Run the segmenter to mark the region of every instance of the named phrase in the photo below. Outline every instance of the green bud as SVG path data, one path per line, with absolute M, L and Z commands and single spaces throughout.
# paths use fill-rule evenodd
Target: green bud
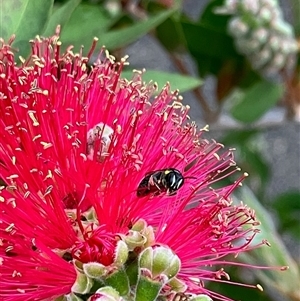
M 139 220 L 132 226 L 131 230 L 139 232 L 143 232 L 144 230 L 147 226 L 147 224 L 145 220 L 141 219 Z
M 153 272 L 154 277 L 156 275 L 165 274 L 169 279 L 174 277 L 175 276 L 176 276 L 180 269 L 181 264 L 180 260 L 177 255 L 172 252 L 169 248 L 163 247 L 158 247 L 154 249 L 153 268 L 152 272 Z
M 84 301 L 81 299 L 81 298 L 72 293 L 69 294 L 64 297 L 64 299 L 58 301 Z M 57 301 L 59 300 L 55 300 Z
M 181 265 L 180 260 L 177 255 L 173 253 L 171 249 L 164 247 L 160 246 L 155 248 L 149 247 L 144 250 L 140 255 L 139 260 L 139 268 L 143 268 L 151 271 L 153 279 L 157 276 L 164 276 L 170 279 L 176 276 L 180 269 Z
M 94 207 L 91 207 L 89 210 L 84 213 L 84 215 L 87 219 L 89 221 L 97 221 L 97 218 L 96 213 Z
M 179 278 L 173 277 L 168 283 L 168 284 L 172 289 L 173 291 L 178 292 L 185 292 L 187 288 L 187 286 L 184 281 L 177 279 Z
M 84 273 L 83 268 L 83 263 L 78 260 L 74 260 L 74 262 L 73 260 L 75 268 L 77 271 L 78 272 L 83 274 Z
M 129 251 L 127 245 L 124 241 L 121 240 L 117 242 L 117 246 L 116 247 L 114 263 L 119 266 L 124 265 L 128 258 L 128 255 Z
M 213 301 L 209 296 L 201 294 L 201 295 L 194 296 L 189 299 L 189 301 Z
M 129 250 L 130 251 L 131 251 L 138 247 L 142 247 L 147 241 L 147 238 L 139 232 L 130 230 L 128 235 L 123 237 L 122 238 L 125 243 L 126 243 Z
M 88 301 L 123 301 L 123 298 L 120 297 L 118 292 L 113 288 L 109 286 L 105 286 L 107 287 L 103 287 L 97 290 L 94 295 L 89 298 Z
M 89 278 L 84 274 L 81 273 L 77 273 L 77 278 L 71 289 L 72 292 L 81 294 L 85 294 L 89 293 L 93 285 L 93 280 Z
M 153 245 L 155 241 L 155 237 L 153 229 L 151 226 L 147 226 L 147 224 L 144 220 L 140 219 L 134 224 L 129 232 L 129 234 L 125 236 L 122 236 L 122 240 L 127 244 L 129 251 L 133 251 L 135 248 L 139 247 L 145 247 Z
M 143 234 L 146 238 L 147 240 L 145 244 L 144 243 L 144 247 L 152 246 L 155 242 L 155 237 L 153 227 L 149 226 L 144 230 Z
M 87 277 L 95 279 L 99 279 L 106 275 L 107 271 L 106 267 L 103 265 L 97 262 L 91 262 L 83 264 L 83 270 Z
M 150 247 L 149 247 L 144 250 L 143 251 L 139 256 L 139 265 L 138 263 L 139 268 L 149 269 L 147 270 L 152 271 L 153 265 L 152 267 L 153 255 L 153 249 Z

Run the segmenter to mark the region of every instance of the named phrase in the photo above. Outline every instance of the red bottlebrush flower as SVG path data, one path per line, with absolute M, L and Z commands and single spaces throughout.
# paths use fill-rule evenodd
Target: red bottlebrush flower
M 188 107 L 182 105 L 176 91 L 171 93 L 168 85 L 154 98 L 155 84 L 144 85 L 139 72 L 131 81 L 121 78 L 120 73 L 127 60 L 115 63 L 113 58 L 103 49 L 90 71 L 87 66 L 95 44 L 85 58 L 82 53 L 74 54 L 71 48 L 61 55 L 59 37 L 55 36 L 49 39 L 36 38 L 32 43 L 32 52 L 30 58 L 17 67 L 11 46 L 3 43 L 0 50 L 0 177 L 4 183 L 0 192 L 0 299 L 11 300 L 48 300 L 69 293 L 76 278 L 74 267 L 69 261 L 76 259 L 84 263 L 95 261 L 107 266 L 113 262 L 115 249 L 119 235 L 126 234 L 134 222 L 142 218 L 155 229 L 156 243 L 166 244 L 176 252 L 182 261 L 182 268 L 179 275 L 187 284 L 190 292 L 205 292 L 222 300 L 228 300 L 205 290 L 202 281 L 208 279 L 218 280 L 227 274 L 221 270 L 215 272 L 205 267 L 217 264 L 230 264 L 223 261 L 224 256 L 247 251 L 254 232 L 255 219 L 253 213 L 244 206 L 235 207 L 230 204 L 229 196 L 241 179 L 231 185 L 216 189 L 210 187 L 237 170 L 231 151 L 220 152 L 222 145 L 202 139 L 202 133 L 206 129 L 198 130 L 194 122 L 189 122 Z M 142 184 L 148 188 L 139 196 L 138 188 Z M 171 173 L 175 168 L 179 173 L 176 177 Z M 182 176 L 185 183 L 176 183 Z
M 76 274 L 74 267 L 57 255 L 53 251 L 43 244 L 36 244 L 28 238 L 14 231 L 13 226 L 8 226 L 5 230 L 2 223 L 0 226 L 0 276 L 0 299 L 11 301 L 38 300 L 51 300 L 64 294 L 70 291 L 73 284 L 76 278 Z
M 233 265 L 248 266 L 245 264 L 239 263 L 229 259 L 235 257 L 240 253 L 248 251 L 259 246 L 257 243 L 254 247 L 252 242 L 256 234 L 259 230 L 255 227 L 260 224 L 255 220 L 255 213 L 251 209 L 244 205 L 234 206 L 228 200 L 229 194 L 234 186 L 212 191 L 214 193 L 203 198 L 195 196 L 191 196 L 189 203 L 197 202 L 198 204 L 186 212 L 178 208 L 180 204 L 176 203 L 169 206 L 170 213 L 166 217 L 163 223 L 160 224 L 156 232 L 156 241 L 167 245 L 180 257 L 182 265 L 178 277 L 183 280 L 193 292 L 206 294 L 218 300 L 226 301 L 230 301 L 231 299 L 209 290 L 205 288 L 205 281 L 211 281 L 232 283 L 228 274 L 224 269 L 227 266 Z M 254 286 L 236 283 L 238 285 L 246 286 L 254 288 L 260 288 L 260 285 Z M 260 245 L 267 244 L 264 240 Z M 220 269 L 211 269 L 215 266 Z

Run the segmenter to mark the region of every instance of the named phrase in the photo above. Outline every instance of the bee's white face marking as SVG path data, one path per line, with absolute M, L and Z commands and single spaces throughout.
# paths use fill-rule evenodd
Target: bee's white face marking
M 176 189 L 178 189 L 182 186 L 183 182 L 183 179 L 182 179 L 178 180 L 178 182 L 176 184 Z

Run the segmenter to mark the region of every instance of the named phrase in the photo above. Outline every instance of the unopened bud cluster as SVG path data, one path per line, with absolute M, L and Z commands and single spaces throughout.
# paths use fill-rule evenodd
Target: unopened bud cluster
M 292 66 L 298 47 L 294 35 L 292 26 L 283 20 L 282 12 L 276 0 L 226 0 L 224 6 L 217 8 L 216 13 L 233 15 L 229 22 L 228 29 L 229 33 L 233 36 L 238 51 L 247 57 L 254 69 L 259 71 L 264 75 L 275 75 L 281 70 Z
M 60 297 L 55 301 L 81 301 L 85 300 L 92 301 L 153 301 L 157 300 L 164 301 L 175 301 L 184 296 L 188 301 L 212 301 L 207 295 L 198 295 L 186 293 L 187 287 L 184 282 L 176 277 L 180 270 L 181 266 L 181 262 L 178 256 L 170 249 L 166 246 L 161 246 L 155 243 L 155 238 L 153 228 L 147 225 L 144 220 L 140 220 L 132 226 L 127 235 L 118 235 L 115 251 L 114 262 L 107 266 L 97 262 L 82 263 L 77 260 L 72 261 L 77 272 L 77 279 L 73 286 L 70 294 Z

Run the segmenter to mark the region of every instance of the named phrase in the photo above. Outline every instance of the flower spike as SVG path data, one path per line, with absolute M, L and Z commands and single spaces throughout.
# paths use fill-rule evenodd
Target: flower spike
M 133 300 L 137 301 L 166 300 L 231 300 L 204 287 L 204 281 L 230 282 L 225 265 L 244 265 L 227 259 L 266 243 L 253 244 L 259 227 L 254 212 L 243 204 L 233 205 L 230 196 L 245 176 L 239 176 L 234 183 L 226 185 L 221 181 L 239 172 L 234 161 L 233 152 L 217 142 L 204 139 L 203 134 L 208 128 L 200 129 L 188 117 L 189 106 L 184 106 L 177 91 L 171 91 L 168 83 L 156 96 L 157 86 L 152 82 L 145 84 L 140 71 L 135 71 L 132 80 L 122 78 L 121 73 L 126 63 L 126 57 L 117 62 L 103 47 L 94 63 L 90 61 L 98 40 L 95 39 L 86 57 L 82 49 L 76 54 L 71 46 L 62 54 L 58 28 L 55 35 L 49 38 L 37 37 L 31 41 L 31 55 L 18 66 L 12 46 L 13 37 L 7 44 L 0 40 L 0 267 L 0 299 L 11 301 L 45 300 L 68 301 Z

